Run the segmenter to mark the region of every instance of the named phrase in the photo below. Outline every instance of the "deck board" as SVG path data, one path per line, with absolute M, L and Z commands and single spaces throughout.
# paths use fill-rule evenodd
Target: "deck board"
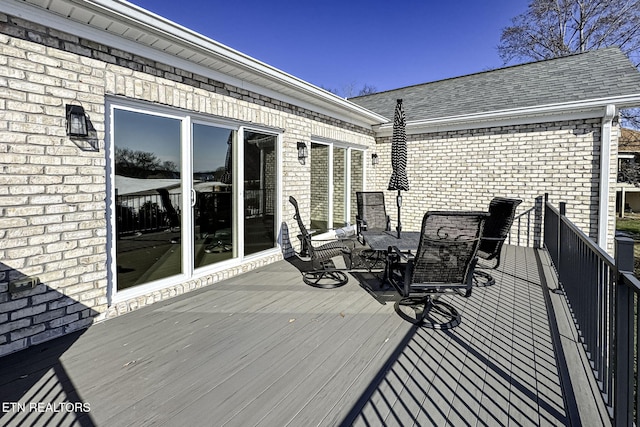
M 307 426 L 355 425 L 359 426 L 460 425 L 565 425 L 567 421 L 541 278 L 534 250 L 506 245 L 500 270 L 493 272 L 497 285 L 475 289 L 469 299 L 446 297 L 463 313 L 462 325 L 447 332 L 416 327 L 402 320 L 393 310 L 394 292 L 378 290 L 375 275 L 355 272 L 346 286 L 329 290 L 305 286 L 294 264 L 282 261 L 101 323 L 85 331 L 5 357 L 0 367 L 0 400 L 14 402 L 89 402 L 90 413 L 2 413 L 0 419 L 2 425 L 126 425 Z

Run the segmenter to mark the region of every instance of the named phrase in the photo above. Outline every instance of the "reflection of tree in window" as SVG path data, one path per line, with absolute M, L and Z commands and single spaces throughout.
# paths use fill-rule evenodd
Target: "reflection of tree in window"
M 179 169 L 177 163 L 167 160 L 162 162 L 154 153 L 124 148 L 116 147 L 115 154 L 115 160 L 116 174 L 123 176 L 142 178 L 179 178 Z
M 114 185 L 115 193 L 117 286 L 119 290 L 166 278 L 182 272 L 182 246 L 181 235 L 182 215 L 180 211 L 182 196 L 182 187 L 180 169 L 181 120 L 126 110 L 114 109 L 113 118 L 113 132 L 115 175 Z

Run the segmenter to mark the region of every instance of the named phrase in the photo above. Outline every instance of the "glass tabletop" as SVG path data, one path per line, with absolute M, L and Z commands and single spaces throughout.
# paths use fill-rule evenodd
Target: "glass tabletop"
M 386 251 L 389 246 L 395 246 L 402 251 L 416 251 L 418 247 L 420 238 L 420 232 L 401 232 L 399 240 L 397 237 L 397 231 L 372 232 L 362 231 L 361 233 L 366 243 L 374 250 Z

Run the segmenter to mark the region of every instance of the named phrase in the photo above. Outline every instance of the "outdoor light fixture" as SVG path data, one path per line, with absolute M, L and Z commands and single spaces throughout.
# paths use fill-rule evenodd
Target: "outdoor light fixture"
M 299 160 L 301 164 L 305 164 L 305 160 L 308 155 L 307 147 L 305 143 L 303 142 L 299 142 L 297 143 L 298 155 L 298 160 Z
M 379 159 L 377 153 L 373 153 L 371 156 L 372 160 L 372 165 L 375 166 L 379 163 Z
M 76 105 L 66 105 L 67 131 L 68 136 L 84 137 L 88 137 L 88 132 L 86 115 L 83 107 Z

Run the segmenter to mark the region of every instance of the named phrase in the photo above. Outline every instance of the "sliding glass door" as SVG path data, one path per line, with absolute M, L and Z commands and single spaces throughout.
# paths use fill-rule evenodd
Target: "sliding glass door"
M 329 230 L 329 206 L 330 184 L 331 182 L 329 174 L 330 152 L 330 146 L 325 144 L 312 143 L 310 156 L 311 164 L 310 190 L 311 196 L 311 229 L 315 230 L 324 231 Z
M 279 136 L 236 125 L 210 121 L 205 117 L 191 117 L 183 112 L 156 106 L 140 106 L 133 102 L 122 101 L 116 105 L 109 104 L 110 154 L 112 168 L 109 218 L 112 225 L 109 236 L 111 251 L 111 270 L 117 292 L 157 282 L 163 284 L 185 280 L 202 271 L 227 264 L 242 257 L 277 248 L 279 168 Z
M 195 123 L 193 127 L 192 136 L 193 153 L 192 194 L 194 267 L 197 268 L 216 263 L 237 256 L 236 232 L 233 220 L 234 216 L 233 157 L 233 149 L 237 133 L 235 130 L 204 124 Z
M 276 247 L 276 233 L 275 212 L 277 181 L 277 136 L 249 131 L 244 131 L 244 138 L 244 254 L 248 255 Z
M 311 147 L 311 176 L 310 183 L 311 205 L 311 228 L 320 232 L 343 227 L 347 225 L 355 224 L 356 204 L 355 192 L 363 190 L 363 150 L 352 147 L 339 145 L 331 143 L 320 143 L 312 142 Z
M 114 166 L 115 172 L 115 225 L 116 269 L 118 289 L 124 289 L 148 282 L 165 278 L 182 273 L 182 259 L 183 247 L 181 235 L 183 220 L 181 213 L 182 194 L 181 171 L 181 121 L 175 118 L 117 109 L 113 115 Z

